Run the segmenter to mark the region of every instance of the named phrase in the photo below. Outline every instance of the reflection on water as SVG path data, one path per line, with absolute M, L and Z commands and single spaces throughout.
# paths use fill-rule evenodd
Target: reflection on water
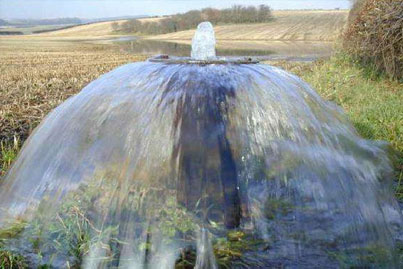
M 168 42 L 151 40 L 132 40 L 128 41 L 124 39 L 120 39 L 117 43 L 121 49 L 134 53 L 139 54 L 153 55 L 162 54 L 166 54 L 176 56 L 190 56 L 191 46 L 186 44 L 181 44 L 172 42 Z M 222 56 L 234 56 L 243 55 L 248 56 L 269 55 L 275 52 L 268 50 L 242 49 L 223 49 L 217 48 L 217 55 Z
M 311 61 L 323 57 L 329 57 L 332 51 L 332 43 L 316 42 L 290 42 L 268 41 L 218 41 L 217 56 L 258 56 L 263 59 L 295 60 L 306 61 Z M 125 51 L 137 54 L 152 55 L 164 54 L 176 56 L 190 56 L 191 46 L 187 44 L 163 41 L 138 39 L 134 37 L 123 37 L 115 40 L 114 43 L 118 45 L 119 49 Z

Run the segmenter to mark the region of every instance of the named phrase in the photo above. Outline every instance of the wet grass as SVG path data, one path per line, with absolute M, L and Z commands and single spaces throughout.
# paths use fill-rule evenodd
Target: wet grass
M 0 269 L 11 268 L 30 268 L 35 267 L 50 268 L 55 260 L 67 268 L 79 268 L 84 262 L 84 256 L 87 262 L 92 259 L 100 261 L 102 266 L 115 268 L 120 262 L 122 247 L 132 244 L 132 250 L 137 253 L 144 251 L 148 261 L 148 254 L 162 245 L 171 248 L 178 248 L 176 252 L 182 254 L 176 262 L 176 268 L 194 268 L 196 260 L 196 235 L 202 224 L 199 218 L 195 215 L 176 203 L 174 196 L 168 192 L 161 195 L 159 190 L 157 194 L 151 189 L 140 189 L 134 192 L 127 192 L 123 194 L 122 204 L 106 212 L 100 217 L 95 215 L 108 209 L 117 198 L 122 198 L 122 191 L 117 191 L 119 187 L 115 180 L 102 180 L 102 186 L 107 189 L 102 192 L 92 184 L 100 184 L 95 182 L 84 186 L 64 197 L 59 206 L 55 206 L 55 202 L 51 200 L 43 200 L 36 211 L 34 217 L 28 222 L 18 220 L 3 227 L 0 231 Z M 211 232 L 212 246 L 219 268 L 230 268 L 235 264 L 242 265 L 244 251 L 257 249 L 263 243 L 252 235 L 238 230 L 230 231 L 225 231 L 223 223 L 216 223 L 207 229 L 214 231 L 214 236 Z M 137 239 L 154 236 L 157 241 L 139 240 Z M 132 235 L 125 233 L 129 227 Z M 95 257 L 91 255 L 94 251 L 99 254 Z M 157 227 L 151 228 L 150 223 L 154 223 Z M 106 216 L 121 216 L 116 219 Z M 134 238 L 138 244 L 130 243 Z M 210 226 L 208 221 L 203 226 Z M 96 249 L 103 250 L 98 253 Z M 112 192 L 119 196 L 115 197 Z
M 378 75 L 370 68 L 363 68 L 356 64 L 349 58 L 342 54 L 338 54 L 328 60 L 324 60 L 313 63 L 302 63 L 282 62 L 272 63 L 296 74 L 313 86 L 314 89 L 325 99 L 336 103 L 343 108 L 349 117 L 359 134 L 366 139 L 387 141 L 391 146 L 396 175 L 396 197 L 403 200 L 403 117 L 403 83 L 396 81 L 392 81 L 385 77 Z
M 15 269 L 28 268 L 24 258 L 20 255 L 11 252 L 6 250 L 2 250 L 0 247 L 0 269 Z
M 116 197 L 110 196 L 111 193 L 121 194 L 116 188 L 115 180 L 106 180 L 99 184 L 107 188 L 100 192 L 92 184 L 81 187 L 64 198 L 59 207 L 50 209 L 49 205 L 55 205 L 51 200 L 43 202 L 30 222 L 18 221 L 0 230 L 0 269 L 17 268 L 54 268 L 50 265 L 56 260 L 66 268 L 81 268 L 84 256 L 97 260 L 102 260 L 100 267 L 116 268 L 119 263 L 122 246 L 128 246 L 130 238 L 125 232 L 127 227 L 131 227 L 134 238 L 141 238 L 150 233 L 149 223 L 156 223 L 156 229 L 152 230 L 156 239 L 163 236 L 163 240 L 154 242 L 146 240 L 136 242 L 141 244 L 133 244 L 132 248 L 137 252 L 143 250 L 146 256 L 161 243 L 170 247 L 180 247 L 176 253 L 181 253 L 176 262 L 175 268 L 194 268 L 196 261 L 196 255 L 195 234 L 200 224 L 200 220 L 192 213 L 175 203 L 174 199 L 164 197 L 169 197 L 169 193 L 152 193 L 153 190 L 128 192 L 124 195 L 129 195 L 122 200 L 122 204 L 101 217 L 102 221 L 93 214 L 98 210 L 103 211 L 110 206 Z M 223 230 L 223 223 L 212 224 L 208 222 L 202 225 L 208 225 L 214 254 L 219 268 L 251 268 L 255 262 L 260 269 L 262 264 L 248 256 L 248 251 L 254 252 L 259 251 L 265 252 L 271 248 L 271 243 L 259 239 L 254 235 L 242 230 Z M 382 246 L 373 245 L 366 247 L 328 251 L 328 255 L 340 264 L 340 268 L 391 268 L 386 266 L 392 259 L 391 253 Z M 266 209 L 268 219 L 273 215 L 284 214 L 290 207 L 286 201 L 275 201 L 269 200 L 278 205 Z M 133 217 L 108 220 L 105 216 L 116 216 L 128 215 Z M 96 257 L 89 256 L 92 251 L 98 248 L 103 249 Z M 144 209 L 147 209 L 146 218 L 135 217 L 144 215 Z M 401 256 L 401 249 L 399 245 L 396 250 Z
M 26 268 L 28 267 L 25 259 L 22 255 L 18 254 L 6 249 L 7 241 L 18 236 L 24 229 L 26 225 L 26 223 L 22 221 L 17 220 L 16 222 L 11 225 L 6 227 L 7 228 L 0 229 L 0 269 L 15 269 Z
M 388 268 L 385 266 L 381 266 L 384 264 L 388 264 L 388 261 L 392 259 L 389 252 L 380 246 L 370 246 L 372 247 L 354 249 L 345 252 L 341 251 L 328 254 L 336 260 L 337 260 L 341 268 L 384 268 Z

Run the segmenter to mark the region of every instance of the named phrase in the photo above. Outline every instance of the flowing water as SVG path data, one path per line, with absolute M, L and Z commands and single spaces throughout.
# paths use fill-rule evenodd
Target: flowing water
M 272 66 L 217 58 L 215 64 L 191 60 L 153 60 L 125 65 L 103 75 L 51 112 L 25 143 L 20 155 L 0 188 L 0 225 L 7 231 L 18 231 L 4 239 L 7 248 L 25 256 L 32 267 L 47 263 L 55 267 L 82 266 L 86 268 L 118 267 L 123 268 L 260 268 L 275 267 L 298 268 L 337 268 L 341 266 L 369 266 L 400 267 L 395 251 L 403 219 L 390 187 L 392 172 L 385 143 L 361 139 L 339 107 L 320 98 L 310 86 L 295 76 Z

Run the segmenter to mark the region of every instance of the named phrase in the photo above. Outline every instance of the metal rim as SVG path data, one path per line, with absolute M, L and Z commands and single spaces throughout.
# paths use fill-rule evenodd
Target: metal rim
M 260 63 L 258 62 L 260 61 L 255 58 L 251 57 L 217 57 L 216 59 L 208 60 L 196 60 L 189 57 L 179 57 L 164 55 L 159 55 L 148 59 L 148 61 L 153 62 L 159 63 L 176 64 L 195 64 L 199 65 L 222 64 L 255 64 Z

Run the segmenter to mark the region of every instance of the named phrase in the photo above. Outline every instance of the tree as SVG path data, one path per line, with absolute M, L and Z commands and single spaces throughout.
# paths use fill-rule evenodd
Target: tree
M 257 12 L 258 22 L 265 22 L 271 20 L 272 18 L 271 10 L 269 6 L 265 5 L 260 5 Z
M 206 8 L 202 10 L 202 19 L 206 21 L 210 21 L 213 24 L 215 24 L 219 22 L 221 15 L 221 11 L 217 9 L 210 8 Z

